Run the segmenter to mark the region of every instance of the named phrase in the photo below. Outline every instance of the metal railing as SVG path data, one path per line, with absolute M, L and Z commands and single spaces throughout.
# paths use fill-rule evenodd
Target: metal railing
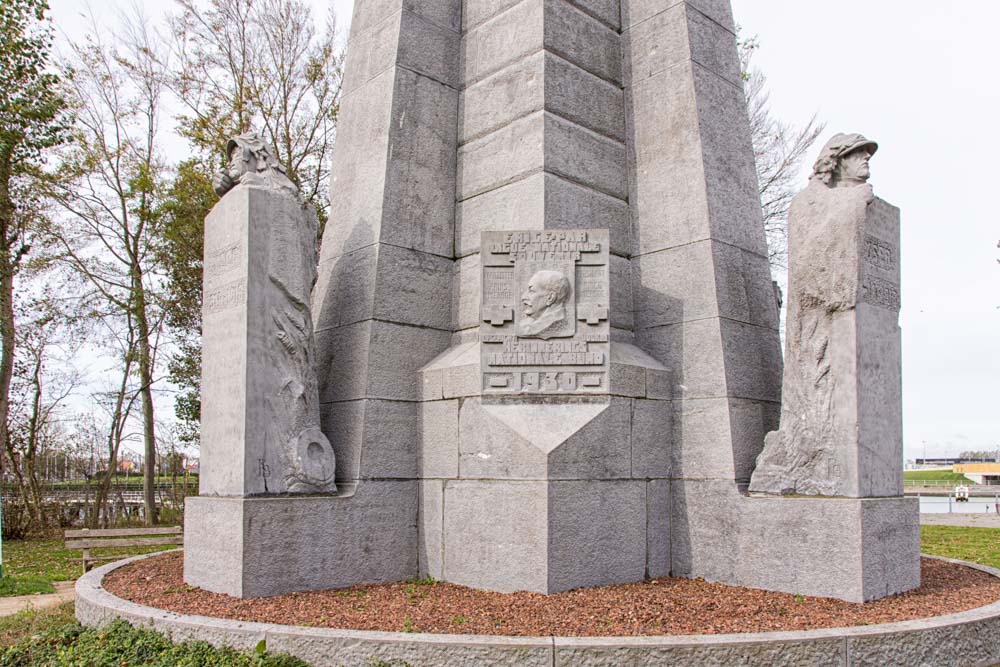
M 68 484 L 64 483 L 43 483 L 39 488 L 42 511 L 50 524 L 63 526 L 82 525 L 99 509 L 102 519 L 112 524 L 121 520 L 141 519 L 144 512 L 144 501 L 141 483 L 135 484 L 131 480 L 127 483 L 116 481 L 109 488 L 105 504 L 98 508 L 96 504 L 97 483 Z M 198 481 L 178 479 L 178 483 L 159 483 L 154 486 L 155 504 L 160 510 L 183 511 L 185 496 L 198 494 Z M 17 487 L 4 483 L 0 489 L 5 513 L 8 507 L 23 507 L 23 500 Z
M 950 488 L 961 485 L 968 486 L 970 489 L 975 488 L 988 488 L 992 490 L 994 488 L 1000 489 L 1000 482 L 992 482 L 984 484 L 978 484 L 971 482 L 966 482 L 955 480 L 904 480 L 904 486 L 911 487 L 943 487 Z
M 970 496 L 966 501 L 960 502 L 954 495 L 922 496 L 918 495 L 922 513 L 926 510 L 928 505 L 942 508 L 938 510 L 931 510 L 932 513 L 989 514 L 1000 515 L 1000 494 L 993 496 Z M 943 509 L 947 505 L 947 510 Z

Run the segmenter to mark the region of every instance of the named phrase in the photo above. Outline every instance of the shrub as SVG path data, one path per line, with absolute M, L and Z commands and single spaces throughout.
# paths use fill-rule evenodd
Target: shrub
M 2 531 L 2 540 L 22 540 L 28 535 L 32 527 L 32 520 L 25 504 L 19 499 L 4 498 L 3 502 Z
M 269 655 L 262 644 L 252 653 L 240 652 L 227 648 L 217 649 L 204 642 L 187 642 L 174 645 L 162 635 L 152 630 L 135 628 L 123 621 L 117 621 L 100 630 L 86 629 L 76 624 L 63 625 L 25 638 L 0 654 L 0 667 L 89 667 L 95 665 L 114 665 L 128 667 L 309 667 L 306 663 L 288 655 Z

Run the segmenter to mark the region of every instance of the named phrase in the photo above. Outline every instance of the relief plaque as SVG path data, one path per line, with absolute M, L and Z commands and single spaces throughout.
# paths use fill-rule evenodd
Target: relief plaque
M 533 231 L 482 232 L 482 284 L 480 338 L 482 343 L 482 387 L 484 395 L 561 394 L 598 394 L 607 392 L 610 349 L 608 230 L 545 230 Z

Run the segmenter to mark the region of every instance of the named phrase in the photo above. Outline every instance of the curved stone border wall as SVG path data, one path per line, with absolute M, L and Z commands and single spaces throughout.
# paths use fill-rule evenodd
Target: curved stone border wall
M 269 651 L 291 653 L 316 667 L 365 666 L 381 661 L 393 665 L 537 665 L 541 667 L 605 665 L 784 665 L 837 666 L 944 665 L 989 667 L 1000 663 L 1000 602 L 964 612 L 934 618 L 863 627 L 749 634 L 598 638 L 534 638 L 491 636 L 415 634 L 311 628 L 236 621 L 198 616 L 187 616 L 131 603 L 110 594 L 100 586 L 105 575 L 129 562 L 150 556 L 141 556 L 97 568 L 79 579 L 76 585 L 76 616 L 83 625 L 101 627 L 120 617 L 137 626 L 150 626 L 176 640 L 197 640 L 251 650 L 263 639 Z M 975 568 L 1000 578 L 1000 570 L 948 559 L 941 559 Z

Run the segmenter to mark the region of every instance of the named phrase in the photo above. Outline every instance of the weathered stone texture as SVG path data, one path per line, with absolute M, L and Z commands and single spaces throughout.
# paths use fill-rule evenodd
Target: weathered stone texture
M 901 499 L 761 499 L 743 495 L 766 434 L 778 424 L 782 358 L 731 10 L 726 0 L 371 0 L 357 3 L 331 180 L 332 204 L 314 300 L 323 427 L 338 458 L 342 497 L 289 503 L 192 498 L 189 529 L 195 543 L 216 531 L 232 554 L 227 574 L 212 572 L 204 550 L 192 549 L 191 581 L 238 595 L 399 579 L 421 574 L 478 588 L 548 592 L 673 574 L 860 601 L 908 589 L 918 581 L 913 559 L 891 557 L 915 550 L 915 506 Z M 465 639 L 420 647 L 391 636 L 365 643 L 321 633 L 302 637 L 278 632 L 269 648 L 287 646 L 320 663 L 352 664 L 375 657 L 420 661 L 605 664 L 609 661 L 743 661 L 749 664 L 842 664 L 849 659 L 845 640 L 650 644 L 563 640 L 486 643 Z M 574 231 L 600 237 L 601 256 L 519 259 L 486 249 L 490 233 Z M 571 287 L 588 284 L 588 301 L 570 300 L 547 275 L 543 309 L 532 279 L 542 271 L 557 271 Z M 568 381 L 566 356 L 598 351 L 602 356 L 582 385 Z M 866 391 L 864 411 L 884 400 L 894 377 Z M 873 476 L 868 490 L 889 488 L 890 479 Z M 885 339 L 865 365 L 893 348 Z M 878 468 L 869 451 L 857 466 Z
M 672 485 L 672 567 L 674 576 L 699 576 L 712 581 L 793 593 L 833 597 L 853 602 L 868 601 L 915 588 L 920 582 L 919 559 L 908 556 L 918 553 L 918 506 L 915 498 L 803 498 L 745 497 L 731 481 L 673 480 Z
M 548 513 L 548 579 L 546 592 L 556 592 L 584 586 L 607 585 L 643 580 L 646 574 L 646 484 L 640 481 L 585 479 L 581 481 L 560 481 L 549 484 Z
M 444 514 L 444 480 L 426 480 L 419 481 L 418 542 L 418 563 L 420 577 L 432 577 L 436 580 L 444 580 L 443 560 Z
M 191 545 L 212 545 L 187 551 L 185 559 L 185 581 L 200 588 L 237 597 L 265 597 L 298 591 L 331 589 L 359 584 L 398 581 L 415 576 L 418 570 L 417 534 L 418 492 L 417 481 L 365 481 L 351 497 L 216 498 L 198 497 L 187 499 L 185 543 Z M 227 554 L 233 568 L 220 567 L 218 554 Z
M 660 2 L 653 0 L 622 2 L 623 45 L 629 150 L 630 203 L 632 211 L 632 275 L 636 344 L 669 368 L 667 399 L 673 399 L 673 429 L 672 476 L 745 482 L 751 472 L 763 430 L 773 425 L 774 406 L 780 398 L 780 346 L 777 332 L 778 314 L 767 261 L 745 103 L 743 99 L 728 3 Z
M 499 231 L 555 229 L 609 229 L 610 249 L 613 254 L 624 257 L 629 254 L 630 243 L 628 205 L 624 200 L 594 190 L 550 173 L 539 173 L 463 201 L 458 206 L 456 222 L 456 256 L 463 257 L 479 252 L 481 231 Z
M 246 134 L 231 141 L 233 162 L 218 179 L 223 198 L 206 219 L 203 325 L 205 360 L 202 370 L 205 445 L 202 450 L 203 469 L 199 484 L 202 495 L 240 495 L 334 491 L 334 451 L 321 433 L 312 321 L 308 298 L 315 276 L 315 217 L 300 201 L 290 183 L 276 169 L 246 172 L 242 158 L 255 159 L 258 136 Z M 286 187 L 268 183 L 270 173 L 280 176 Z M 265 147 L 259 154 L 260 160 L 270 156 Z
M 860 667 L 878 667 L 884 665 L 940 665 L 944 667 L 963 667 L 967 665 L 990 667 L 1000 662 L 1000 644 L 996 640 L 996 634 L 1000 621 L 995 617 L 952 624 L 948 623 L 935 628 L 916 631 L 920 626 L 919 622 L 899 623 L 907 629 L 899 632 L 846 638 L 847 648 L 852 658 L 851 664 Z M 960 618 L 968 614 L 964 613 L 955 615 Z
M 547 51 L 539 51 L 470 86 L 462 92 L 460 106 L 460 140 L 464 143 L 499 129 L 519 118 L 544 109 L 620 142 L 624 141 L 623 93 L 620 87 L 605 81 Z
M 711 645 L 700 645 L 696 643 L 664 646 L 657 638 L 650 638 L 648 645 L 619 645 L 612 639 L 600 641 L 587 639 L 559 638 L 556 642 L 554 665 L 558 667 L 602 667 L 610 665 L 746 665 L 750 667 L 793 666 L 840 667 L 847 664 L 847 651 L 842 640 L 830 639 L 826 641 L 792 642 L 729 642 Z
M 495 132 L 463 145 L 458 154 L 458 198 L 464 200 L 517 181 L 542 169 L 620 199 L 625 199 L 627 194 L 625 180 L 625 150 L 622 144 L 592 132 L 547 112 L 536 112 L 514 122 Z
M 456 635 L 437 638 L 433 641 L 419 642 L 400 638 L 394 633 L 371 633 L 372 637 L 360 642 L 353 633 L 344 632 L 342 637 L 331 636 L 330 631 L 310 633 L 307 629 L 298 628 L 294 631 L 274 631 L 267 634 L 268 650 L 296 655 L 313 667 L 367 667 L 373 664 L 412 665 L 491 665 L 499 667 L 550 667 L 552 658 L 551 640 L 531 638 L 492 638 L 485 640 L 478 637 Z M 421 635 L 404 635 L 404 637 L 418 637 Z
M 461 480 L 448 482 L 445 487 L 444 550 L 444 577 L 446 581 L 478 588 L 508 592 L 519 590 L 548 591 L 547 534 L 548 483 L 539 481 L 489 481 Z

